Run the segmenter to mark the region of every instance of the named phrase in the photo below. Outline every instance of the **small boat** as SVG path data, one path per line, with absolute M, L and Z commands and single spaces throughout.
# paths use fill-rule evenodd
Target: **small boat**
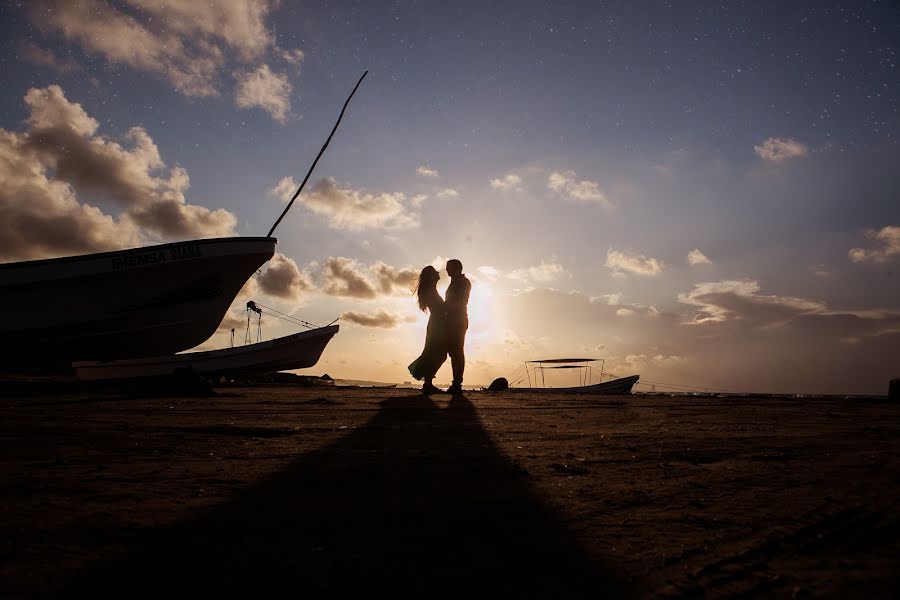
M 192 348 L 209 338 L 215 331 L 235 297 L 248 278 L 274 254 L 276 239 L 271 237 L 234 237 L 196 240 L 78 256 L 0 264 L 0 309 L 6 317 L 0 325 L 0 358 L 6 363 L 22 363 L 129 358 L 170 354 Z
M 546 387 L 512 388 L 514 391 L 539 392 L 591 394 L 626 395 L 631 393 L 632 387 L 639 381 L 639 375 L 632 375 L 626 377 L 614 379 L 604 382 L 590 385 L 570 387 Z
M 633 387 L 639 380 L 639 375 L 635 375 L 603 381 L 604 376 L 611 376 L 603 371 L 604 359 L 584 358 L 553 358 L 526 362 L 525 366 L 526 374 L 520 381 L 528 379 L 529 387 L 511 388 L 516 391 L 560 393 L 593 394 L 624 395 L 630 394 Z M 547 387 L 544 370 L 573 369 L 579 370 L 579 386 L 565 387 Z M 598 361 L 602 363 L 599 372 L 600 383 L 591 383 L 592 371 L 596 371 L 590 364 Z M 538 386 L 538 376 L 542 385 Z
M 317 363 L 326 346 L 339 329 L 339 325 L 330 325 L 266 341 L 217 350 L 193 352 L 157 357 L 104 361 L 77 361 L 72 365 L 79 380 L 106 380 L 166 376 L 182 370 L 215 378 L 223 376 L 266 373 L 312 367 Z

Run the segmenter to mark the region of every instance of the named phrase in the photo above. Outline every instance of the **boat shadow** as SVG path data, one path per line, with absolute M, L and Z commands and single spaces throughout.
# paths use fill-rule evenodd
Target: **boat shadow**
M 122 557 L 94 564 L 66 584 L 62 595 L 135 597 L 267 595 L 286 590 L 302 595 L 348 595 L 355 592 L 425 596 L 622 597 L 631 593 L 612 566 L 590 559 L 530 486 L 526 475 L 493 444 L 469 399 L 457 396 L 443 409 L 427 398 L 406 396 L 386 399 L 373 419 L 335 443 L 308 454 L 231 501 L 196 518 L 154 531 L 137 549 Z

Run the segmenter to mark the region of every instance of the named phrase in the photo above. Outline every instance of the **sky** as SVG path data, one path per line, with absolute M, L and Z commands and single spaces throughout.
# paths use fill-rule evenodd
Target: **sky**
M 467 345 L 466 384 L 487 384 L 495 377 L 520 378 L 525 360 L 577 355 L 603 359 L 603 369 L 615 375 L 640 374 L 642 382 L 728 391 L 855 394 L 886 393 L 889 379 L 900 376 L 900 126 L 897 60 L 900 8 L 895 2 L 434 2 L 84 1 L 5 2 L 0 8 L 2 95 L 0 99 L 0 262 L 62 256 L 202 237 L 266 234 L 317 154 L 352 87 L 365 69 L 369 72 L 306 189 L 276 232 L 278 254 L 244 288 L 218 331 L 202 348 L 227 347 L 232 326 L 242 343 L 247 299 L 319 325 L 340 317 L 341 330 L 311 373 L 388 382 L 410 381 L 406 367 L 421 351 L 427 317 L 418 310 L 409 288 L 422 266 L 459 258 L 473 284 Z M 266 314 L 261 328 L 265 339 L 291 333 L 297 328 Z M 552 385 L 577 384 L 574 373 L 559 372 Z M 449 362 L 436 381 L 450 381 Z

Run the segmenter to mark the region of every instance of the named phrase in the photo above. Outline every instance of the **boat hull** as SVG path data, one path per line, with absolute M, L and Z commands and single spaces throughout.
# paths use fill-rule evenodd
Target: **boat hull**
M 313 367 L 317 363 L 326 346 L 339 329 L 338 325 L 331 325 L 259 343 L 225 349 L 137 359 L 106 361 L 78 361 L 73 364 L 77 378 L 84 380 L 104 380 L 167 376 L 181 370 L 188 370 L 195 373 L 214 376 L 272 372 Z
M 96 359 L 126 358 L 171 354 L 194 347 L 209 338 L 215 331 L 235 297 L 248 278 L 274 254 L 276 239 L 237 237 L 198 240 L 89 255 L 0 265 L 0 310 L 10 317 L 0 324 L 0 357 L 8 364 Z
M 639 380 L 639 375 L 633 375 L 627 377 L 616 379 L 601 383 L 585 386 L 558 388 L 513 388 L 514 391 L 518 391 L 541 393 L 563 393 L 586 394 L 617 395 L 625 395 L 630 394 L 633 387 Z

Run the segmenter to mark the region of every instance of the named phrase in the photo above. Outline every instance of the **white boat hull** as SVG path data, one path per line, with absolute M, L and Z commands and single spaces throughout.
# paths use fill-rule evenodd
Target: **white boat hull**
M 77 378 L 84 380 L 103 380 L 166 376 L 172 374 L 181 369 L 204 375 L 228 375 L 271 372 L 312 367 L 316 364 L 329 341 L 339 331 L 339 326 L 331 325 L 259 343 L 212 351 L 194 352 L 158 357 L 108 361 L 80 361 L 73 363 Z
M 238 292 L 250 276 L 273 255 L 276 242 L 274 238 L 237 237 L 189 241 L 113 252 L 0 265 L 0 310 L 4 316 L 0 329 L 0 357 L 6 364 L 137 357 L 170 354 L 194 347 L 209 338 L 215 331 Z
M 633 375 L 627 377 L 616 379 L 601 383 L 583 386 L 558 388 L 537 387 L 529 388 L 512 388 L 513 391 L 539 392 L 548 393 L 565 393 L 588 394 L 623 395 L 630 394 L 633 386 L 639 381 L 639 375 Z

